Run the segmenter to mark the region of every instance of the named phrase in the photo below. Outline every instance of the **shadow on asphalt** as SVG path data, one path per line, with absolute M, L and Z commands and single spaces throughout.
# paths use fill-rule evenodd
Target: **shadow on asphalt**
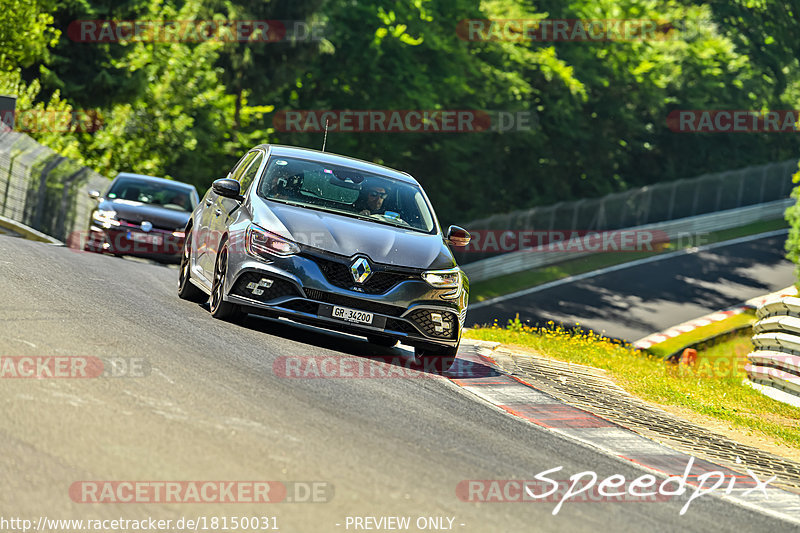
M 669 304 L 676 306 L 689 304 L 711 311 L 742 304 L 744 293 L 760 294 L 777 290 L 776 284 L 783 286 L 778 280 L 773 279 L 770 270 L 785 260 L 783 248 L 784 235 L 677 257 L 633 267 L 541 291 L 468 311 L 467 324 L 491 324 L 496 318 L 501 327 L 518 314 L 521 321 L 541 326 L 551 319 L 568 326 L 598 319 L 623 325 L 627 330 L 658 331 L 684 320 L 661 322 L 665 317 L 659 312 Z M 615 332 L 609 330 L 608 335 L 615 336 Z
M 460 379 L 495 376 L 500 374 L 489 366 L 460 359 L 446 358 L 437 362 L 420 365 L 416 361 L 412 347 L 401 344 L 391 348 L 383 347 L 369 343 L 365 338 L 288 320 L 256 315 L 248 315 L 237 325 L 241 327 L 315 347 L 340 352 L 345 355 L 368 359 L 373 362 L 394 366 L 409 371 L 445 376 L 449 378 Z M 207 309 L 207 303 L 202 306 Z
M 179 265 L 176 263 L 167 263 L 148 258 L 129 255 L 121 255 L 104 252 L 94 252 L 76 248 L 64 247 L 75 253 L 84 254 L 92 254 L 116 259 L 126 261 L 143 264 L 147 264 L 177 270 Z

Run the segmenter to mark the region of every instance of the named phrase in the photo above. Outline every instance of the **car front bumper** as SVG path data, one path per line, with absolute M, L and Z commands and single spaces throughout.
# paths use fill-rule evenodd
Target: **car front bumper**
M 118 255 L 128 255 L 175 262 L 179 261 L 185 237 L 182 230 L 169 231 L 155 228 L 148 232 L 142 231 L 140 227 L 135 225 L 117 226 L 107 228 L 92 224 L 89 228 L 84 250 L 95 252 L 105 252 Z M 143 240 L 148 238 L 150 242 Z
M 316 260 L 302 254 L 286 257 L 276 257 L 271 260 L 256 259 L 245 252 L 229 254 L 228 269 L 224 290 L 225 300 L 243 306 L 247 312 L 278 315 L 336 330 L 363 335 L 387 335 L 413 346 L 423 347 L 440 346 L 457 346 L 466 315 L 467 291 L 465 284 L 453 298 L 454 289 L 435 289 L 419 277 L 411 275 L 380 294 L 369 294 L 343 288 L 332 284 Z M 368 325 L 335 318 L 332 313 L 334 306 L 372 313 L 372 323 Z

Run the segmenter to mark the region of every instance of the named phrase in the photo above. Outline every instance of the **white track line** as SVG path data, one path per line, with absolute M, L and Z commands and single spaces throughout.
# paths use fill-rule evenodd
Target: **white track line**
M 789 229 L 781 229 L 755 235 L 747 236 L 734 239 L 657 255 L 620 264 L 592 271 L 563 278 L 505 295 L 500 296 L 474 304 L 469 305 L 469 310 L 483 307 L 563 285 L 605 274 L 641 265 L 699 252 L 743 243 L 788 233 Z

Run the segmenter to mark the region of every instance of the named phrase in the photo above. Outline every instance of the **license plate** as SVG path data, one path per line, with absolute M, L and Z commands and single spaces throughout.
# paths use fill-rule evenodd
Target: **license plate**
M 334 306 L 332 312 L 332 317 L 350 322 L 353 322 L 363 324 L 372 324 L 373 320 L 373 315 L 374 314 L 344 307 Z
M 150 244 L 158 246 L 163 243 L 163 238 L 159 235 L 153 235 L 141 233 L 129 232 L 128 237 L 132 241 Z

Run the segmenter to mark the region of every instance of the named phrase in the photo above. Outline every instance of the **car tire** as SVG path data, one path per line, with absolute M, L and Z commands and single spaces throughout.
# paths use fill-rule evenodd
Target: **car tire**
M 367 340 L 372 344 L 387 348 L 393 347 L 399 342 L 395 338 L 383 335 L 368 335 Z
M 178 294 L 179 298 L 196 303 L 202 303 L 208 300 L 208 296 L 200 289 L 190 282 L 191 273 L 190 262 L 192 232 L 188 231 L 186 236 L 181 257 L 179 269 L 179 281 Z
M 243 313 L 239 305 L 224 301 L 224 281 L 227 273 L 228 253 L 227 243 L 223 243 L 217 256 L 212 285 L 212 293 L 209 301 L 209 305 L 212 317 L 223 320 L 234 321 L 242 317 Z
M 434 348 L 425 348 L 415 347 L 415 356 L 417 363 L 423 370 L 427 370 L 439 373 L 446 371 L 453 365 L 457 354 L 459 345 L 453 347 L 447 346 L 442 346 Z

